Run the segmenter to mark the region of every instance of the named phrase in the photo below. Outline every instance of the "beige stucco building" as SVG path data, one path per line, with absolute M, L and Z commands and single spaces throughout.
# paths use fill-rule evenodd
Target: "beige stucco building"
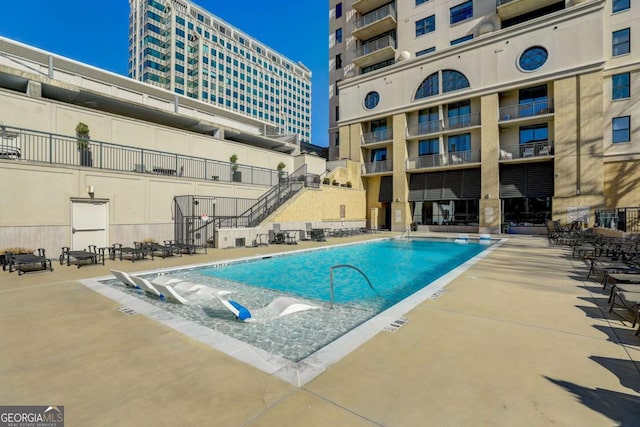
M 397 231 L 407 229 L 411 223 L 437 230 L 493 232 L 545 232 L 544 222 L 552 218 L 567 223 L 577 219 L 594 226 L 595 210 L 639 206 L 640 106 L 636 89 L 640 81 L 640 56 L 632 35 L 640 33 L 640 7 L 627 0 L 550 1 L 528 0 L 473 1 L 415 0 L 330 2 L 330 158 L 350 159 L 362 163 L 362 175 L 367 194 L 367 219 Z

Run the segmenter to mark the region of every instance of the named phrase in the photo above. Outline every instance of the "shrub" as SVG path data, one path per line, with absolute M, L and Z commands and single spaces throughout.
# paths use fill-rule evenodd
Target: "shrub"
M 335 186 L 339 186 L 339 182 L 337 180 L 333 180 L 332 185 Z
M 349 181 L 346 182 L 346 187 L 351 188 L 352 188 L 352 183 Z
M 322 181 L 323 184 L 328 185 L 331 183 L 330 179 L 327 177 L 325 177 Z

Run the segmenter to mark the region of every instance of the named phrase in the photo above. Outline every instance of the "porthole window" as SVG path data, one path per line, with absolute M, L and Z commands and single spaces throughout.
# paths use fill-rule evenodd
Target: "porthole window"
M 365 107 L 365 108 L 370 110 L 374 108 L 378 105 L 380 98 L 379 93 L 374 91 L 373 92 L 369 92 L 366 96 L 364 101 Z
M 527 72 L 536 70 L 540 68 L 547 61 L 548 57 L 548 53 L 546 49 L 540 46 L 536 46 L 526 49 L 522 54 L 519 59 L 519 66 L 522 70 Z

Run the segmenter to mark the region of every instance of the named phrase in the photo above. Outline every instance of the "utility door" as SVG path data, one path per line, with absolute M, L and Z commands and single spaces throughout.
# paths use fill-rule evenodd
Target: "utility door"
M 71 221 L 72 229 L 71 250 L 86 250 L 89 245 L 95 245 L 98 247 L 104 247 L 108 246 L 108 201 L 72 201 Z

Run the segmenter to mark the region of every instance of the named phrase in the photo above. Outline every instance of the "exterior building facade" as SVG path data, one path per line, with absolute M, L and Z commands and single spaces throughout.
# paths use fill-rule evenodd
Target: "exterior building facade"
M 311 72 L 301 63 L 292 61 L 191 2 L 184 0 L 130 0 L 129 39 L 129 77 L 149 83 L 182 95 L 197 99 L 264 122 L 266 135 L 297 135 L 302 142 L 311 143 Z
M 359 0 L 348 2 L 330 1 L 330 69 L 331 96 L 330 158 L 346 158 L 362 163 L 362 177 L 368 195 L 367 216 L 372 225 L 404 231 L 411 224 L 437 229 L 495 232 L 524 228 L 529 232 L 542 231 L 546 220 L 575 221 L 599 225 L 594 211 L 639 205 L 640 111 L 637 87 L 640 83 L 640 53 L 631 36 L 640 32 L 640 7 L 629 0 L 546 1 L 532 0 L 466 1 L 430 0 Z

